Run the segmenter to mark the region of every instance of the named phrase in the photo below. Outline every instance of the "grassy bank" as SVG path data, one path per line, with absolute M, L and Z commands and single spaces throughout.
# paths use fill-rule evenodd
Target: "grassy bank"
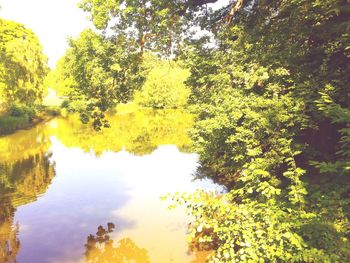
M 34 115 L 23 114 L 3 113 L 0 117 L 0 136 L 9 134 L 13 133 L 18 130 L 30 128 L 43 121 L 46 121 L 60 114 L 60 110 L 55 107 L 45 107 Z

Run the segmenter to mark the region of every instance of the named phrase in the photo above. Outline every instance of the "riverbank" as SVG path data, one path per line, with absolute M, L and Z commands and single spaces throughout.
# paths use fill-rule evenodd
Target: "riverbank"
M 46 107 L 45 109 L 32 118 L 26 115 L 22 116 L 14 116 L 6 114 L 3 114 L 0 118 L 0 136 L 11 134 L 19 130 L 28 129 L 33 127 L 39 123 L 47 121 L 51 119 L 56 116 L 60 115 L 60 111 L 58 108 L 54 107 Z

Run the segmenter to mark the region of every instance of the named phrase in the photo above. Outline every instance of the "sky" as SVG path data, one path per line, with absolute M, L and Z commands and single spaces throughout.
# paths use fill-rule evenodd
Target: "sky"
M 49 60 L 48 63 L 51 68 L 54 68 L 58 59 L 63 56 L 68 46 L 67 37 L 72 36 L 78 36 L 80 32 L 89 27 L 90 24 L 86 18 L 88 15 L 77 7 L 78 0 L 0 0 L 0 17 L 8 20 L 12 20 L 23 24 L 37 35 L 43 47 L 44 53 L 48 56 Z
M 87 19 L 87 14 L 77 7 L 77 3 L 81 0 L 0 0 L 0 17 L 18 22 L 23 24 L 37 35 L 43 47 L 44 52 L 49 58 L 48 63 L 51 68 L 54 68 L 58 59 L 64 55 L 68 46 L 67 37 L 73 37 L 78 36 L 80 32 L 89 27 L 91 24 Z M 216 7 L 222 6 L 230 0 L 218 0 L 218 2 L 209 6 Z

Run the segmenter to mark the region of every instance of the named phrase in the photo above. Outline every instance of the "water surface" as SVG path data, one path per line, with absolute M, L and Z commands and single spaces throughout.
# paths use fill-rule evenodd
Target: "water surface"
M 186 238 L 187 225 L 190 221 L 182 208 L 167 210 L 168 204 L 159 198 L 169 193 L 205 189 L 217 189 L 210 181 L 193 181 L 193 174 L 197 167 L 197 156 L 189 151 L 191 143 L 185 132 L 193 123 L 192 116 L 179 111 L 141 111 L 116 115 L 110 118 L 112 128 L 99 133 L 80 123 L 77 117 L 58 118 L 29 130 L 20 131 L 12 135 L 0 138 L 0 262 L 78 262 L 204 262 L 204 255 L 189 253 Z

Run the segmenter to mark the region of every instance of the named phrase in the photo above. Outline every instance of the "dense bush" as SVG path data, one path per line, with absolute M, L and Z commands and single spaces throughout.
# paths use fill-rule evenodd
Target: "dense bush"
M 349 146 L 350 96 L 349 87 L 350 66 L 349 39 L 350 16 L 349 7 L 346 1 L 324 1 L 252 1 L 240 14 L 235 23 L 216 32 L 217 47 L 209 48 L 204 45 L 195 45 L 187 50 L 185 57 L 191 70 L 191 75 L 187 83 L 193 90 L 192 102 L 197 104 L 195 110 L 198 116 L 192 135 L 196 150 L 200 156 L 201 167 L 198 174 L 207 175 L 226 185 L 228 191 L 224 194 L 199 193 L 175 197 L 180 203 L 185 202 L 195 220 L 190 227 L 190 238 L 195 249 L 204 250 L 214 249 L 213 262 L 348 262 L 350 258 L 350 153 Z
M 26 117 L 30 120 L 33 120 L 34 118 L 37 114 L 37 108 L 33 105 L 34 106 L 29 106 L 18 104 L 11 104 L 8 109 L 8 113 L 10 116 L 19 117 Z

